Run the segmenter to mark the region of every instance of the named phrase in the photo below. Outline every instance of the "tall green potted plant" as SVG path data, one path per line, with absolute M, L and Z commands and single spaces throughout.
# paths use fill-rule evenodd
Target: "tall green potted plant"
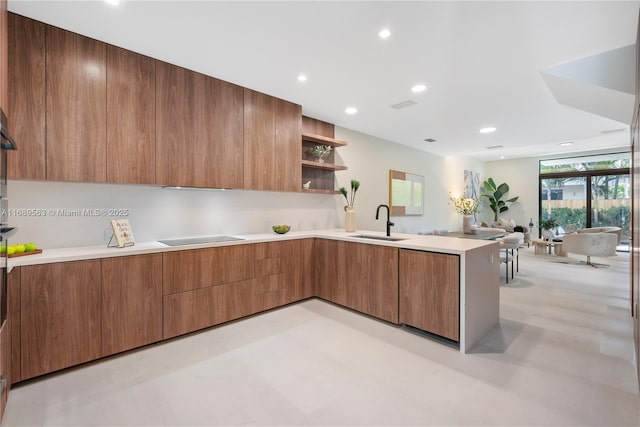
M 503 199 L 509 191 L 509 184 L 503 183 L 498 186 L 492 178 L 488 178 L 483 184 L 483 190 L 486 193 L 481 195 L 489 200 L 489 205 L 494 213 L 494 221 L 498 221 L 500 213 L 506 212 L 509 208 L 506 203 L 512 203 L 518 200 L 518 196 L 503 201 Z

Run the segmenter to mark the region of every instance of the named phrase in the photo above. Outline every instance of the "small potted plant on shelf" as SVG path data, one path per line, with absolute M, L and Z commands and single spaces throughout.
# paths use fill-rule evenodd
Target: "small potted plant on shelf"
M 324 158 L 330 154 L 332 150 L 332 147 L 328 145 L 315 145 L 310 151 L 311 154 L 316 157 L 318 162 L 320 163 L 324 163 Z

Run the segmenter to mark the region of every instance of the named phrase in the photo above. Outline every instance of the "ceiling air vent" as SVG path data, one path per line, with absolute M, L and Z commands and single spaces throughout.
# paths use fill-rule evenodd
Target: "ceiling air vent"
M 429 143 L 435 142 L 436 140 L 432 138 L 427 138 L 423 140 L 426 142 Z
M 486 149 L 491 150 L 501 148 L 503 148 L 503 145 L 496 145 L 494 146 L 490 146 L 486 147 Z
M 601 131 L 602 134 L 610 134 L 615 133 L 622 132 L 626 130 L 626 128 L 620 128 L 616 129 L 612 129 L 606 130 Z
M 406 101 L 400 102 L 396 104 L 390 105 L 390 108 L 398 110 L 404 108 L 412 106 L 417 104 L 418 103 L 412 100 L 408 100 Z

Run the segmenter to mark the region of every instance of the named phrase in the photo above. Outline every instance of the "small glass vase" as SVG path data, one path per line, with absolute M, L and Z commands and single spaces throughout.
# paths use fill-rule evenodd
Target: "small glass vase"
M 345 231 L 348 232 L 355 232 L 356 230 L 355 211 L 353 207 L 351 206 L 346 206 L 345 209 Z

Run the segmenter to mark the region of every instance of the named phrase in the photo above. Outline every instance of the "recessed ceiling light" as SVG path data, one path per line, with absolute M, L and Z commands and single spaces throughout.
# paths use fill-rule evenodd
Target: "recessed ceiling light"
M 112 5 L 117 6 L 121 3 L 121 0 L 103 0 L 106 2 Z
M 503 156 L 500 156 L 500 159 L 504 159 L 505 158 L 504 154 Z
M 419 93 L 425 91 L 427 88 L 427 86 L 423 84 L 418 84 L 411 88 L 412 92 L 417 93 Z
M 389 37 L 390 37 L 391 33 L 389 29 L 385 28 L 378 33 L 378 34 L 381 39 L 385 39 Z
M 569 146 L 573 145 L 573 142 L 567 141 L 569 142 L 564 142 L 558 144 L 561 146 Z
M 303 82 L 307 81 L 307 76 L 303 74 L 302 74 L 298 76 L 297 79 L 299 82 Z
M 358 112 L 357 108 L 353 107 L 348 107 L 347 109 L 346 107 L 345 113 L 351 115 L 356 114 Z
M 496 128 L 494 127 L 487 127 L 480 129 L 480 131 L 479 132 L 484 134 L 488 133 L 492 133 L 496 131 Z

